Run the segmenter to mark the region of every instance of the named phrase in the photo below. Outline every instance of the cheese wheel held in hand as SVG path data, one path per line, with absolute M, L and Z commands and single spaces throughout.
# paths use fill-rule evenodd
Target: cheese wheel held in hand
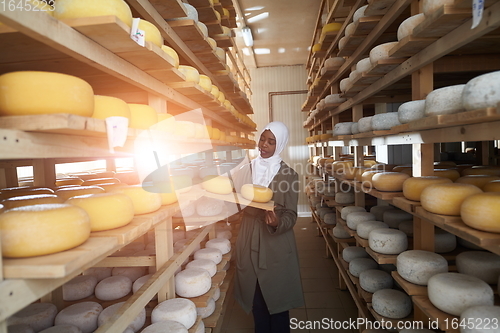
M 272 190 L 267 187 L 262 186 L 258 185 L 248 184 L 246 184 L 241 187 L 241 194 L 245 199 L 261 203 L 265 203 L 269 202 L 272 198 L 273 194 Z

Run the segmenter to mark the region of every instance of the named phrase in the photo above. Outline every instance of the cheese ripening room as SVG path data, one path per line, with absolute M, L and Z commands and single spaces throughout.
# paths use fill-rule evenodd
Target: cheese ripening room
M 441 0 L 148 0 L 0 0 L 0 245 L 0 333 L 37 332 L 146 332 L 234 333 L 299 332 L 479 332 L 499 330 L 500 226 L 499 104 L 500 100 L 500 5 L 499 1 Z

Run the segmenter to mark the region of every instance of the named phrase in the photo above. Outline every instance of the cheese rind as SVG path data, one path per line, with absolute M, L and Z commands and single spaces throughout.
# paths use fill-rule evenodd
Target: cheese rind
M 413 101 L 407 102 L 399 106 L 398 111 L 398 118 L 401 124 L 405 124 L 415 120 L 421 119 L 421 118 L 425 117 L 425 100 L 417 100 Z
M 446 215 L 453 215 L 457 216 L 460 215 L 460 208 L 464 200 L 471 195 L 482 193 L 482 192 L 478 187 L 469 184 L 449 183 L 444 183 L 442 184 L 436 184 L 426 187 L 421 194 L 421 204 L 424 209 L 432 213 Z
M 117 16 L 119 19 L 130 27 L 132 26 L 132 14 L 130 9 L 126 2 L 122 0 L 103 1 L 101 0 L 89 0 L 84 2 L 77 0 L 58 0 L 57 6 L 54 6 L 54 16 L 58 19 L 66 19 L 86 17 L 104 16 L 109 15 Z
M 481 251 L 467 251 L 459 253 L 456 257 L 457 272 L 477 277 L 489 284 L 497 284 L 500 274 L 500 256 L 489 252 Z
M 466 83 L 462 96 L 464 108 L 467 110 L 472 110 L 492 107 L 496 107 L 500 100 L 500 70 L 475 77 Z
M 386 223 L 379 221 L 366 221 L 359 223 L 357 226 L 357 232 L 358 236 L 364 239 L 368 239 L 369 235 L 369 233 L 373 230 L 380 228 L 389 228 L 389 227 Z
M 410 177 L 409 175 L 401 172 L 381 172 L 373 175 L 372 179 L 372 183 L 375 188 L 380 191 L 387 191 L 391 192 L 398 191 L 402 191 L 404 181 Z
M 359 281 L 360 287 L 364 290 L 368 292 L 373 293 L 379 290 L 392 288 L 393 284 L 393 279 L 390 274 L 384 271 L 377 269 L 371 269 L 363 271 L 359 275 Z
M 353 212 L 349 214 L 348 214 L 346 219 L 346 223 L 349 228 L 353 230 L 356 230 L 359 223 L 367 221 L 374 221 L 375 219 L 375 215 L 371 213 L 367 212 Z
M 64 203 L 64 200 L 53 194 L 36 194 L 34 195 L 27 195 L 23 196 L 11 197 L 6 199 L 1 202 L 5 210 L 11 209 L 13 208 L 31 205 L 44 204 L 54 204 L 58 203 L 60 204 Z
M 403 184 L 403 195 L 409 200 L 420 201 L 420 197 L 423 190 L 428 186 L 433 184 L 446 183 L 451 183 L 452 181 L 448 178 L 433 176 L 424 176 L 420 177 L 412 177 L 405 180 Z
M 196 305 L 191 300 L 183 298 L 172 298 L 174 299 L 169 299 L 160 303 L 152 310 L 151 317 L 151 321 L 153 324 L 162 322 L 168 320 L 176 321 L 182 324 L 187 329 L 191 328 L 195 324 L 197 315 L 196 309 Z
M 54 320 L 55 325 L 62 325 L 67 324 L 77 326 L 84 333 L 89 333 L 94 332 L 97 328 L 97 322 L 99 314 L 102 312 L 103 308 L 99 303 L 90 301 L 88 302 L 84 302 L 76 303 L 65 308 L 58 313 Z
M 9 326 L 12 325 L 24 324 L 29 326 L 36 332 L 38 332 L 49 327 L 53 325 L 56 316 L 58 311 L 56 306 L 51 303 L 41 302 L 39 303 L 34 303 L 30 304 L 7 319 L 7 323 Z
M 376 252 L 384 254 L 398 254 L 402 252 L 407 250 L 408 246 L 408 238 L 406 234 L 400 230 L 387 228 L 379 228 L 371 231 L 368 238 L 370 250 L 371 249 Z
M 154 125 L 158 123 L 158 118 L 156 110 L 152 107 L 148 105 L 142 104 L 129 103 L 128 105 L 130 110 L 130 120 L 129 127 L 139 129 L 148 129 Z
M 489 192 L 485 193 L 478 193 L 466 198 L 462 203 L 460 207 L 460 216 L 465 224 L 475 229 L 491 232 L 500 233 L 500 213 L 499 209 L 500 205 L 500 192 Z
M 104 301 L 109 301 L 116 300 L 125 296 L 132 292 L 132 281 L 126 276 L 117 275 L 106 278 L 102 280 L 96 285 L 95 290 L 95 295 L 97 299 Z
M 449 86 L 437 89 L 429 93 L 426 98 L 425 103 L 425 110 L 424 112 L 426 116 L 440 115 L 457 113 L 465 110 L 462 101 L 462 93 L 464 89 L 465 85 L 459 85 Z
M 62 286 L 63 300 L 68 301 L 73 301 L 82 299 L 91 296 L 94 292 L 95 287 L 98 282 L 96 277 L 92 275 L 81 275 L 74 278 L 67 282 Z
M 121 99 L 114 97 L 109 96 L 95 95 L 94 98 L 94 109 L 92 114 L 92 118 L 103 119 L 110 117 L 117 116 L 124 117 L 130 120 L 131 116 L 129 105 Z
M 397 32 L 397 37 L 398 41 L 400 41 L 404 38 L 411 35 L 413 32 L 414 28 L 424 21 L 425 17 L 424 13 L 420 13 L 415 15 L 414 15 L 404 20 L 399 26 Z
M 188 298 L 201 296 L 210 290 L 211 286 L 211 278 L 209 273 L 207 270 L 200 268 L 186 268 L 180 272 L 175 275 L 175 286 L 176 294 L 182 297 L 188 297 Z
M 359 277 L 360 273 L 366 270 L 370 269 L 374 269 L 378 268 L 378 264 L 371 258 L 355 258 L 357 259 L 352 259 L 349 263 L 349 271 L 353 276 L 358 277 Z
M 442 256 L 433 252 L 421 250 L 411 250 L 400 253 L 397 257 L 397 262 L 396 264 L 399 275 L 404 279 L 414 284 L 421 285 L 427 285 L 429 279 L 436 274 L 448 272 L 448 261 Z
M 244 184 L 241 188 L 240 192 L 243 197 L 248 200 L 257 202 L 261 203 L 265 203 L 269 202 L 272 198 L 273 194 L 272 190 L 267 187 L 251 184 Z
M 211 239 L 205 243 L 205 247 L 208 248 L 212 248 L 219 249 L 223 255 L 230 252 L 231 250 L 231 243 L 228 239 L 222 238 L 213 238 L 215 239 Z
M 401 319 L 407 317 L 411 313 L 412 309 L 412 302 L 410 297 L 405 293 L 401 291 L 393 289 L 383 289 L 375 292 L 372 297 L 372 306 L 375 312 L 376 312 L 382 316 L 395 319 Z

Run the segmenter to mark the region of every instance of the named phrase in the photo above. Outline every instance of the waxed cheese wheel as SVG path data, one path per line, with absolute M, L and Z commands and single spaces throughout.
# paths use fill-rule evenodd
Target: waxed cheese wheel
M 441 177 L 435 176 L 424 176 L 420 177 L 412 177 L 405 180 L 403 184 L 403 195 L 409 200 L 420 201 L 420 197 L 423 190 L 428 186 L 433 184 L 448 183 L 453 182 L 448 178 Z
M 402 191 L 403 187 L 403 184 L 406 179 L 410 177 L 409 175 L 401 172 L 380 172 L 373 175 L 372 179 L 372 183 L 375 188 L 380 191 L 388 191 L 392 192 L 397 191 Z
M 359 277 L 360 273 L 366 270 L 371 269 L 376 269 L 378 266 L 377 262 L 376 262 L 371 258 L 355 258 L 357 259 L 352 259 L 349 263 L 349 271 L 353 276 L 358 277 Z
M 94 292 L 95 287 L 98 282 L 96 277 L 92 275 L 79 275 L 62 285 L 62 290 L 63 296 L 63 300 L 68 301 L 73 301 L 82 299 L 91 296 Z
M 370 117 L 364 117 L 358 120 L 358 129 L 361 133 L 366 132 L 372 131 L 373 130 L 372 125 L 372 120 L 373 116 L 368 116 Z
M 453 182 L 455 182 L 459 177 L 460 179 L 460 174 L 458 170 L 454 169 L 434 169 L 433 175 L 436 176 L 449 179 Z
M 389 130 L 393 127 L 396 126 L 401 125 L 400 121 L 399 120 L 399 116 L 397 112 L 389 112 L 387 113 L 375 114 L 372 119 L 372 128 L 374 131 Z
M 164 45 L 162 45 L 161 48 L 173 61 L 174 68 L 178 68 L 180 60 L 179 61 L 179 57 L 176 51 L 172 48 L 168 46 Z
M 375 312 L 376 312 L 382 316 L 394 319 L 401 319 L 406 317 L 411 314 L 412 308 L 412 301 L 410 297 L 405 293 L 401 291 L 393 289 L 382 289 L 375 292 L 372 297 L 372 306 Z
M 206 75 L 204 75 L 200 74 L 200 78 L 199 83 L 200 87 L 202 87 L 205 91 L 210 92 L 212 88 L 212 82 L 210 78 Z
M 130 118 L 129 127 L 139 129 L 148 129 L 158 123 L 158 118 L 156 110 L 152 107 L 148 105 L 142 104 L 129 103 L 128 105 L 130 110 Z
M 473 167 L 463 169 L 462 171 L 462 175 L 491 175 L 500 176 L 500 167 L 496 166 L 471 166 Z
M 144 35 L 145 41 L 150 42 L 155 45 L 159 47 L 163 45 L 164 41 L 160 31 L 155 25 L 150 22 L 143 19 L 139 19 L 138 29 L 144 31 Z
M 421 250 L 411 250 L 400 253 L 397 257 L 397 261 L 396 265 L 399 275 L 405 280 L 418 285 L 427 285 L 429 279 L 436 274 L 448 272 L 448 263 L 446 259 L 439 254 L 433 252 Z
M 199 83 L 200 79 L 199 73 L 197 69 L 191 66 L 183 65 L 179 65 L 178 69 L 185 77 L 185 81 L 188 82 L 193 82 L 197 84 Z
M 500 274 L 500 257 L 499 255 L 484 251 L 466 251 L 456 255 L 456 260 L 457 272 L 477 277 L 489 284 L 497 284 Z
M 20 71 L 18 72 L 12 72 L 0 75 L 0 116 L 29 115 L 49 114 L 62 113 L 73 114 L 86 117 L 91 117 L 94 109 L 94 95 L 92 87 L 85 81 L 77 77 L 65 74 L 36 71 Z M 50 83 L 51 89 L 39 89 L 42 87 Z
M 356 229 L 358 236 L 364 239 L 368 239 L 369 235 L 370 232 L 375 229 L 382 228 L 389 228 L 389 227 L 386 223 L 379 221 L 373 220 L 375 221 L 365 221 L 358 224 Z
M 384 271 L 377 269 L 370 269 L 364 271 L 360 273 L 359 277 L 359 281 L 360 287 L 364 290 L 368 292 L 373 293 L 379 290 L 392 288 L 393 284 L 393 279 L 390 274 Z
M 43 204 L 55 204 L 59 203 L 60 204 L 64 203 L 63 199 L 54 194 L 33 194 L 35 195 L 30 195 L 16 196 L 5 199 L 1 202 L 5 210 L 11 209 L 13 208 L 32 205 Z
M 352 237 L 348 231 L 342 226 L 338 224 L 332 229 L 332 234 L 335 238 L 344 239 L 350 238 Z
M 99 314 L 98 319 L 98 325 L 99 327 L 107 323 L 116 312 L 118 312 L 125 302 L 118 302 L 107 307 L 103 309 L 103 311 Z M 146 311 L 144 307 L 136 316 L 133 320 L 128 326 L 133 332 L 137 332 L 144 326 L 146 319 Z
M 204 294 L 210 290 L 211 286 L 211 278 L 209 273 L 207 270 L 200 268 L 186 268 L 175 275 L 175 286 L 176 294 L 182 297 L 196 297 L 200 296 Z
M 455 183 L 459 183 L 470 184 L 474 185 L 480 188 L 481 189 L 488 183 L 494 180 L 500 180 L 500 176 L 488 175 L 465 175 L 455 180 Z
M 80 245 L 86 241 L 90 235 L 90 219 L 86 212 L 81 208 L 66 204 L 41 204 L 35 205 L 19 207 L 8 210 L 0 215 L 0 229 L 2 253 L 5 257 L 18 258 L 36 256 L 50 254 L 70 249 Z
M 485 193 L 475 194 L 466 198 L 462 203 L 460 207 L 460 214 L 463 221 L 466 225 L 479 230 L 491 232 L 500 233 L 500 214 L 499 209 L 500 205 L 500 192 L 489 192 Z
M 430 302 L 437 308 L 442 311 L 459 317 L 463 311 L 472 306 L 486 305 L 490 306 L 493 305 L 494 297 L 493 290 L 487 283 L 476 277 L 458 273 L 453 273 L 448 272 L 434 275 L 429 279 L 427 287 L 428 295 Z
M 99 314 L 102 312 L 103 308 L 99 303 L 90 301 L 88 302 L 84 302 L 76 303 L 65 308 L 59 312 L 55 318 L 55 325 L 59 325 L 68 324 L 76 326 L 84 333 L 90 333 L 95 331 L 98 327 L 97 322 Z
M 261 203 L 265 203 L 269 202 L 272 198 L 273 194 L 272 190 L 267 187 L 251 184 L 245 184 L 241 187 L 240 192 L 243 197 L 248 200 L 257 202 Z
M 59 325 L 50 327 L 39 332 L 40 333 L 82 333 L 81 329 L 76 326 L 68 324 L 63 324 L 65 325 Z M 9 333 L 11 333 L 11 332 L 10 331 L 10 326 L 9 328 Z M 16 333 L 15 331 L 12 333 Z
M 388 225 L 391 228 L 397 229 L 399 225 L 402 221 L 411 220 L 413 219 L 413 215 L 400 209 L 392 209 L 384 212 L 382 221 Z
M 424 21 L 425 17 L 424 13 L 420 13 L 415 15 L 414 15 L 404 20 L 399 26 L 397 32 L 397 37 L 398 41 L 400 41 L 404 38 L 408 36 L 412 35 L 414 28 Z
M 377 64 L 379 60 L 388 59 L 389 57 L 389 51 L 393 48 L 399 43 L 397 42 L 389 42 L 387 43 L 381 44 L 376 46 L 369 52 L 369 56 L 372 64 L 375 65 Z
M 55 192 L 56 195 L 65 200 L 67 200 L 72 197 L 75 196 L 90 194 L 105 193 L 104 189 L 98 186 L 92 185 L 88 186 L 84 186 L 66 187 L 57 189 Z
M 130 9 L 126 2 L 122 0 L 110 0 L 106 1 L 98 0 L 89 0 L 84 2 L 77 0 L 58 0 L 57 4 L 54 8 L 54 17 L 61 20 L 64 19 L 68 19 L 86 17 L 105 16 L 110 15 L 117 16 L 119 19 L 130 27 L 132 26 L 132 14 Z
M 384 254 L 398 254 L 402 252 L 407 250 L 408 246 L 408 238 L 406 234 L 400 230 L 387 228 L 379 228 L 371 231 L 368 238 L 370 250 L 371 249 L 376 252 Z
M 354 259 L 359 258 L 368 258 L 369 256 L 365 249 L 361 247 L 354 246 L 350 246 L 343 249 L 342 254 L 342 259 L 347 262 L 349 262 Z
M 94 95 L 94 104 L 95 102 L 94 110 L 92 116 L 94 118 L 100 119 L 104 119 L 115 116 L 124 117 L 130 120 L 131 117 L 129 105 L 121 99 L 114 97 L 108 96 Z
M 173 298 L 162 302 L 155 306 L 151 313 L 151 321 L 153 324 L 165 321 L 170 320 L 176 321 L 182 324 L 185 328 L 189 329 L 195 324 L 197 316 L 196 307 L 195 303 L 188 299 L 182 298 Z
M 460 208 L 464 200 L 468 197 L 475 194 L 482 193 L 482 191 L 477 187 L 470 184 L 448 183 L 444 183 L 440 184 L 436 184 L 426 187 L 421 194 L 421 204 L 424 209 L 432 213 L 446 215 L 453 215 L 457 216 L 460 215 Z
M 493 180 L 484 185 L 482 189 L 483 189 L 484 192 L 500 192 L 500 180 Z
M 406 102 L 399 106 L 398 111 L 398 118 L 400 123 L 405 124 L 425 117 L 425 100 L 416 100 L 414 101 Z
M 54 321 L 58 311 L 56 306 L 51 303 L 41 302 L 39 303 L 34 303 L 30 304 L 14 314 L 7 319 L 8 325 L 17 325 L 22 324 L 27 325 L 32 328 L 36 333 L 53 325 Z
M 425 110 L 424 112 L 426 116 L 440 115 L 457 113 L 465 110 L 462 101 L 462 93 L 464 89 L 465 85 L 463 84 L 461 85 L 457 85 L 449 86 L 441 88 L 434 90 L 427 95 L 425 105 Z
M 500 71 L 490 72 L 476 77 L 467 82 L 463 91 L 462 96 L 464 108 L 467 110 L 472 110 L 492 107 L 496 107 L 500 100 Z
M 366 212 L 366 210 L 364 207 L 358 206 L 346 206 L 341 209 L 341 218 L 344 220 L 346 220 L 347 216 L 351 213 L 358 212 Z
M 162 320 L 162 321 L 154 323 L 145 327 L 141 332 L 144 333 L 188 333 L 189 331 L 184 325 L 177 321 L 171 320 Z
M 53 190 L 49 188 L 33 187 L 29 186 L 18 186 L 20 187 L 16 187 L 2 188 L 0 191 L 0 200 L 4 200 L 11 197 L 20 196 L 32 195 L 39 194 L 54 194 L 54 190 Z
M 125 296 L 129 294 L 132 290 L 132 281 L 127 276 L 117 275 L 106 278 L 102 280 L 96 285 L 95 290 L 95 294 L 96 298 L 103 301 L 107 301 L 116 300 Z
M 128 186 L 120 187 L 112 190 L 113 193 L 120 193 L 124 194 L 130 198 L 133 204 L 134 211 L 134 215 L 147 214 L 156 211 L 161 207 L 162 203 L 161 194 L 148 191 L 141 185 L 130 185 Z
M 474 333 L 489 332 L 498 331 L 493 329 L 495 323 L 497 323 L 500 316 L 500 306 L 494 306 L 481 305 L 469 307 L 461 313 L 459 323 L 468 323 L 459 328 L 461 333 Z
M 359 223 L 366 221 L 374 221 L 375 219 L 375 215 L 371 213 L 367 212 L 353 212 L 349 214 L 348 214 L 346 219 L 346 223 L 349 228 L 353 230 L 356 230 Z

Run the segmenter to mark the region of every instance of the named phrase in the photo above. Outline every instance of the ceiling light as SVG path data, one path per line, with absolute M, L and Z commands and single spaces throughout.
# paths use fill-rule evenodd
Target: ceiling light
M 241 32 L 244 42 L 245 46 L 250 47 L 254 46 L 253 45 L 253 38 L 251 30 L 248 26 L 241 28 Z
M 254 23 L 263 19 L 265 19 L 269 17 L 269 12 L 263 12 L 265 13 L 261 13 L 253 17 L 247 19 L 247 22 L 250 23 Z

